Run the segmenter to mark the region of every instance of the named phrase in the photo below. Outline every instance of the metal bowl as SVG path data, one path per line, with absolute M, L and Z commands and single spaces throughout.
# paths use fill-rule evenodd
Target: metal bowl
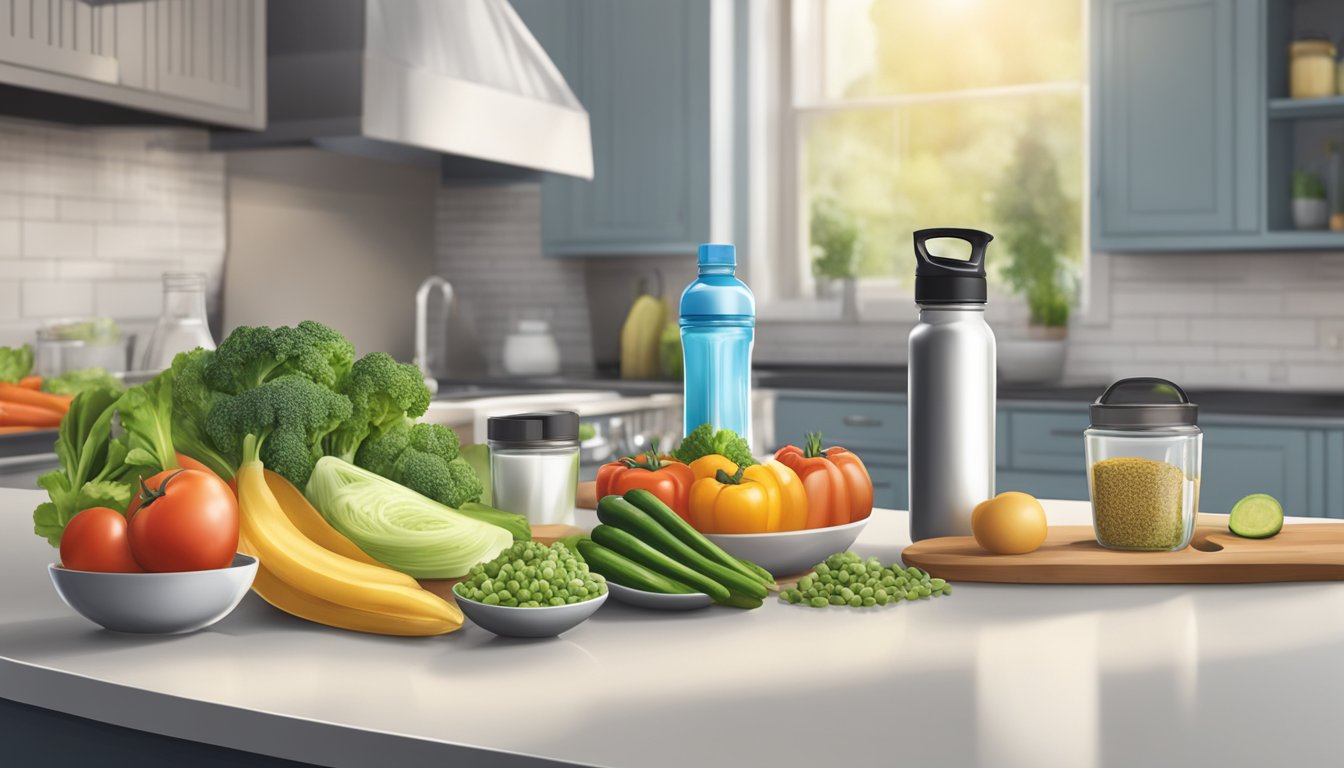
M 557 606 L 529 607 L 525 608 L 490 605 L 464 597 L 454 590 L 454 596 L 463 613 L 475 623 L 485 629 L 499 636 L 526 638 L 543 638 L 556 636 L 573 628 L 589 618 L 606 600 L 608 593 L 576 603 Z
M 807 571 L 830 555 L 847 550 L 858 537 L 872 516 L 840 526 L 783 532 L 754 534 L 704 534 L 708 539 L 733 556 L 756 563 L 777 577 L 796 575 Z
M 258 567 L 257 558 L 237 553 L 230 567 L 209 570 L 154 573 L 111 573 L 70 570 L 58 564 L 49 565 L 49 572 L 57 593 L 66 604 L 85 618 L 113 631 L 144 634 L 178 634 L 191 632 L 210 626 L 232 612 L 250 589 Z

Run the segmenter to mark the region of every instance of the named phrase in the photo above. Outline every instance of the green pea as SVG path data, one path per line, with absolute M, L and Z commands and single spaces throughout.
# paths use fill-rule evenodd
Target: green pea
M 862 607 L 862 598 L 855 596 L 848 599 L 848 604 L 852 607 Z
M 875 606 L 876 602 L 875 598 L 871 597 L 867 597 L 862 599 L 862 604 L 864 607 L 868 607 Z
M 817 608 L 824 608 L 829 604 L 827 599 L 822 597 L 815 597 L 810 600 L 810 606 Z

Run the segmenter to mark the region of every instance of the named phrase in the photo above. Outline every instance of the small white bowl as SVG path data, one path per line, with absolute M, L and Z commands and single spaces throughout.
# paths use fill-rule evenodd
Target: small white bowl
M 111 573 L 70 570 L 58 564 L 50 564 L 49 572 L 57 593 L 68 606 L 84 617 L 112 631 L 143 634 L 178 634 L 196 631 L 214 624 L 232 611 L 247 593 L 257 572 L 257 559 L 248 555 L 236 554 L 232 564 L 226 568 L 196 571 L 153 573 Z
M 869 521 L 870 517 L 843 525 L 794 531 L 754 534 L 704 534 L 708 539 L 733 556 L 754 562 L 777 577 L 796 575 L 807 571 L 832 554 L 845 551 L 853 544 Z
M 669 594 L 652 592 L 623 586 L 607 580 L 608 591 L 616 601 L 627 605 L 651 610 L 680 611 L 700 609 L 712 604 L 712 598 L 708 595 L 700 592 L 681 594 Z
M 490 605 L 464 597 L 455 590 L 453 594 L 462 612 L 480 627 L 500 636 L 524 638 L 543 638 L 556 636 L 573 628 L 587 619 L 605 602 L 608 593 L 576 603 L 554 606 L 532 607 L 528 608 Z

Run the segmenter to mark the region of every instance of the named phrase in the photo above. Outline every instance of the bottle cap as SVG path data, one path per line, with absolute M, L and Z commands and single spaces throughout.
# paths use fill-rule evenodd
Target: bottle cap
M 735 245 L 729 244 L 709 243 L 700 245 L 698 249 L 698 265 L 703 266 L 725 266 L 736 267 Z
M 919 304 L 942 304 L 987 303 L 987 287 L 984 261 L 987 246 L 994 236 L 982 231 L 962 228 L 932 228 L 914 231 L 914 246 L 916 257 L 915 301 Z M 927 241 L 935 239 L 950 239 L 963 240 L 970 244 L 970 253 L 967 259 L 950 258 L 933 254 L 928 250 Z
M 1171 381 L 1155 377 L 1133 377 L 1115 381 L 1090 407 L 1091 426 L 1096 428 L 1129 429 L 1161 428 L 1195 426 L 1197 421 L 1198 406 L 1191 402 L 1183 389 Z
M 541 411 L 489 418 L 487 423 L 488 439 L 492 442 L 526 445 L 543 445 L 548 443 L 577 441 L 578 436 L 579 420 L 576 413 L 567 411 Z

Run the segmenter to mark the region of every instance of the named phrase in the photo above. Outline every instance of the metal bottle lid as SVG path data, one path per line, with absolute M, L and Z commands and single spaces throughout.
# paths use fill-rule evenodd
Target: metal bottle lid
M 487 424 L 488 439 L 492 443 L 501 443 L 513 446 L 544 446 L 577 441 L 579 424 L 578 414 L 568 411 L 540 411 L 489 418 Z

